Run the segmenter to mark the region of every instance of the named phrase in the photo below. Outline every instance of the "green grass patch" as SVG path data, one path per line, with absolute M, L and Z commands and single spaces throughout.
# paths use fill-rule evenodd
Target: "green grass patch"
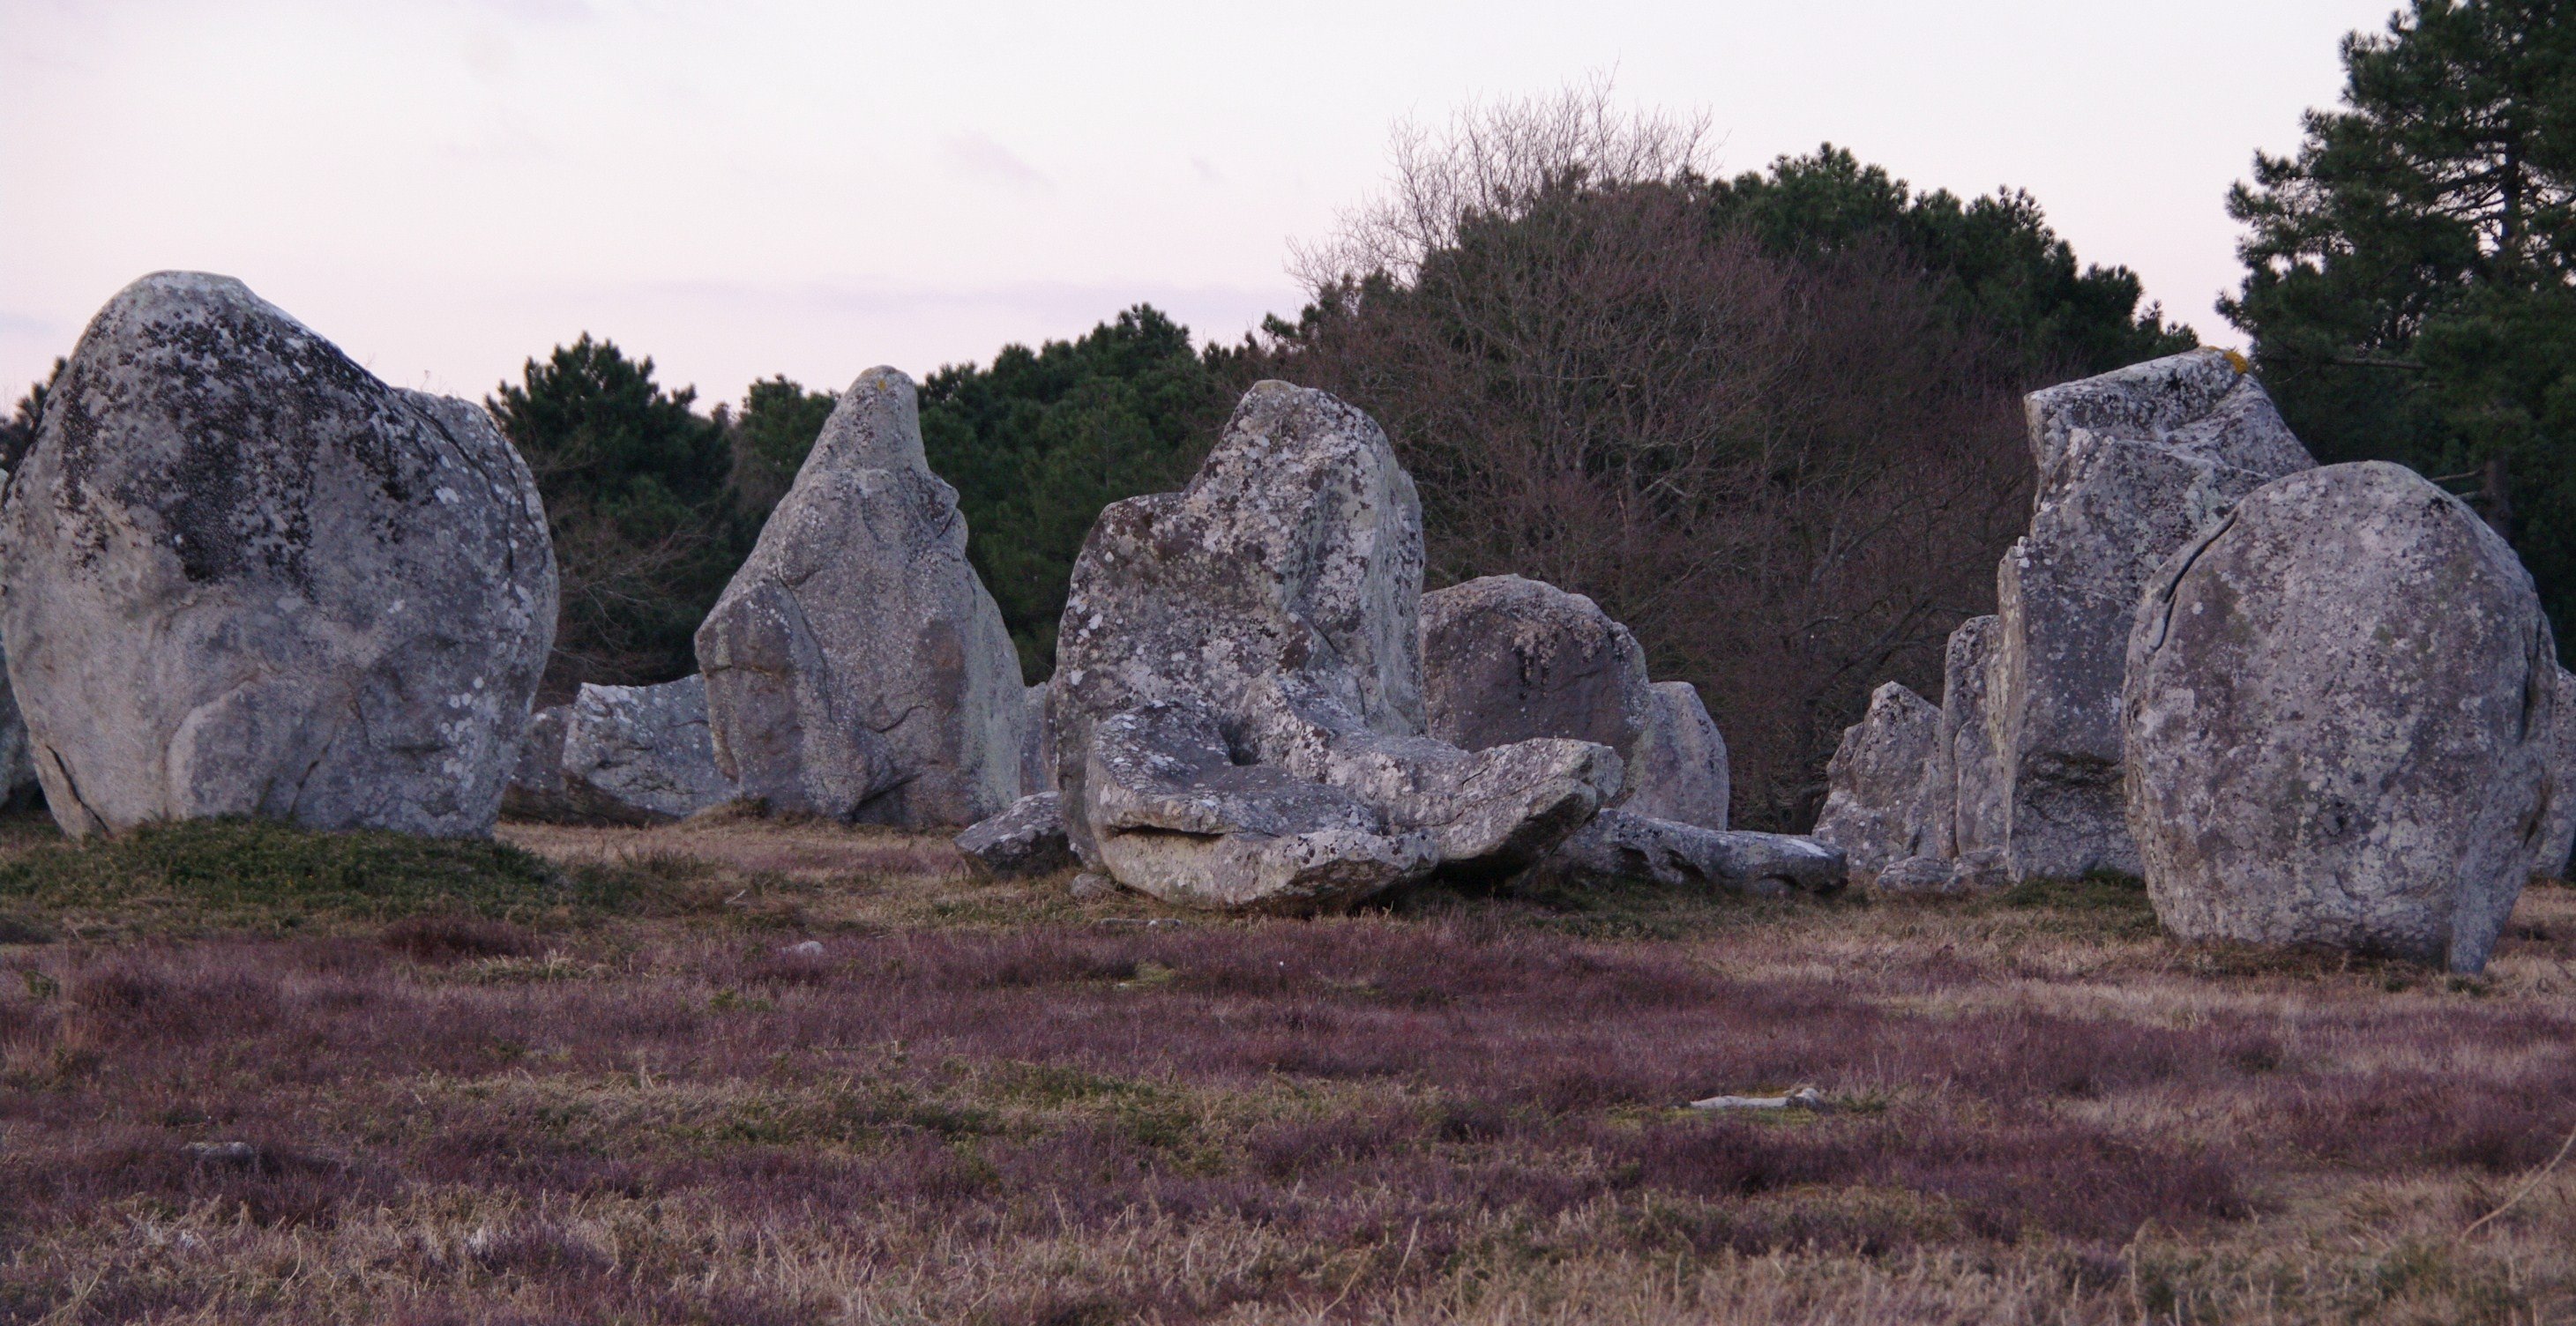
M 2112 871 L 2094 871 L 2073 879 L 2049 878 L 2026 880 L 1995 896 L 1990 905 L 2008 911 L 2055 911 L 2085 930 L 2097 932 L 2106 938 L 2144 938 L 2158 933 L 2158 926 L 2144 882 L 2136 877 Z
M 326 920 L 378 923 L 423 914 L 464 914 L 522 923 L 667 909 L 687 893 L 689 870 L 660 861 L 566 870 L 520 848 L 489 840 L 423 838 L 383 831 L 317 832 L 263 820 L 221 819 L 154 824 L 120 835 L 36 846 L 0 864 L 0 912 L 18 932 L 88 938 L 233 930 L 278 933 Z

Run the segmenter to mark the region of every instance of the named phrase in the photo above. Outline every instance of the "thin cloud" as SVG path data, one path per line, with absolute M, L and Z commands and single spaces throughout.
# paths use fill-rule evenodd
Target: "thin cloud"
M 950 162 L 965 175 L 994 181 L 1024 192 L 1051 192 L 1055 186 L 1050 178 L 997 141 L 980 132 L 948 137 L 943 145 Z

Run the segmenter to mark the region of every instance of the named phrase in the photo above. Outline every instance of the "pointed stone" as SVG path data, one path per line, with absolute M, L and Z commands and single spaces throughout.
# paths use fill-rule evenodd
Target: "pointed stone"
M 752 553 L 696 635 L 718 766 L 745 794 L 781 811 L 912 827 L 968 825 L 1016 801 L 1029 719 L 1016 653 L 997 607 L 965 558 L 967 532 L 952 488 L 931 473 L 924 458 L 914 385 L 900 371 L 877 367 L 862 374 L 840 400 L 789 491 L 772 512 Z

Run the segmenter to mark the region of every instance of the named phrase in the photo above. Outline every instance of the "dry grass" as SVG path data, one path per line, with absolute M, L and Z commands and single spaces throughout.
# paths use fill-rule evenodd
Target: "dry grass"
M 2576 1312 L 2576 1171 L 2556 1172 L 2467 1239 L 2461 1232 L 2523 1188 L 2576 1124 L 2576 891 L 2533 889 L 2486 979 L 2471 983 L 2386 965 L 2178 946 L 2156 936 L 2133 889 L 2094 882 L 1966 905 L 1758 902 L 1634 893 L 1527 899 L 1420 898 L 1393 912 L 1311 923 L 1180 918 L 1133 899 L 1074 903 L 1060 881 L 976 883 L 942 844 L 895 834 L 737 821 L 620 831 L 511 826 L 508 839 L 562 863 L 612 904 L 518 914 L 334 912 L 307 925 L 0 943 L 0 1319 L 15 1321 L 806 1322 L 2543 1322 Z M 1843 1108 L 1752 1120 L 1688 1113 L 1680 1100 L 1814 1083 Z M 20 907 L 29 928 L 59 930 L 39 897 Z

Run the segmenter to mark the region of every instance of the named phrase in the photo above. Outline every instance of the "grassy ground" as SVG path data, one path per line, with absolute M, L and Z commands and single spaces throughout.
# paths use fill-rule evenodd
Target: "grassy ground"
M 0 1320 L 528 1322 L 2554 1322 L 2576 1315 L 2576 1160 L 2545 1170 L 2576 1123 L 2576 891 L 2534 888 L 2485 978 L 2168 943 L 2133 887 L 2097 880 L 1971 903 L 1759 902 L 1631 892 L 1502 901 L 1431 897 L 1354 919 L 1231 923 L 1174 914 L 1132 897 L 1076 903 L 1061 881 L 977 883 L 935 839 L 748 820 L 641 831 L 510 826 L 499 849 L 199 825 L 78 851 L 23 823 L 0 834 Z M 1818 1086 L 1836 1108 L 1745 1118 L 1676 1109 L 1692 1097 Z

